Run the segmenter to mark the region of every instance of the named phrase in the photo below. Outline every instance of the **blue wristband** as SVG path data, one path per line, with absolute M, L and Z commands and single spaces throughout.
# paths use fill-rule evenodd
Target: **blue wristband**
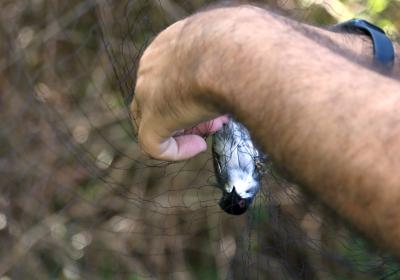
M 373 42 L 374 53 L 374 57 L 375 61 L 379 62 L 379 64 L 384 66 L 390 69 L 393 67 L 395 58 L 395 53 L 392 41 L 387 37 L 384 31 L 380 28 L 364 20 L 360 19 L 353 19 L 346 22 L 337 25 L 337 27 L 352 28 L 356 28 L 366 34 L 370 36 Z

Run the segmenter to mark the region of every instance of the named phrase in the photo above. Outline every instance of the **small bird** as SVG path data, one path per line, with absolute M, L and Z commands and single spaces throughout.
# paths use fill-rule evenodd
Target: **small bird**
M 248 130 L 240 123 L 230 117 L 228 123 L 224 124 L 221 130 L 220 130 L 213 135 L 212 151 L 214 168 L 218 187 L 222 190 L 223 195 L 219 202 L 220 207 L 229 214 L 238 215 L 245 213 L 251 204 L 261 186 L 261 181 L 264 167 L 268 157 L 255 146 L 252 141 Z

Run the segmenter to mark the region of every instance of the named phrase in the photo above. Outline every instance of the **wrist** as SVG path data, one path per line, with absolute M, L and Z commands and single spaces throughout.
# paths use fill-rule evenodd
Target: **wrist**
M 336 44 L 353 55 L 355 59 L 367 62 L 372 61 L 374 55 L 373 52 L 373 43 L 371 39 L 368 35 L 362 34 L 351 34 L 347 33 L 337 32 L 325 31 L 330 33 L 329 36 Z
M 340 31 L 328 30 L 321 30 L 322 34 L 323 33 L 333 41 L 335 45 L 339 47 L 350 54 L 354 60 L 359 61 L 368 65 L 374 60 L 374 44 L 371 36 L 367 35 L 360 31 L 360 33 L 348 33 Z M 399 60 L 397 57 L 394 62 L 392 75 L 398 77 L 400 74 L 400 65 Z M 396 57 L 400 50 L 399 45 L 394 42 L 393 41 L 393 46 L 395 50 L 395 55 Z

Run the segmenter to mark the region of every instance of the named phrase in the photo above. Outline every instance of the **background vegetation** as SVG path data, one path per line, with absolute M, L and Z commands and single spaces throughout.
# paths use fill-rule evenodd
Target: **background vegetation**
M 136 65 L 142 49 L 162 28 L 214 1 L 192 0 L 128 0 L 120 1 L 98 0 L 30 0 L 2 0 L 0 4 L 0 187 L 0 280 L 15 279 L 251 279 L 399 279 L 399 266 L 389 257 L 373 248 L 314 200 L 304 197 L 297 187 L 277 178 L 272 174 L 268 177 L 253 209 L 241 217 L 226 216 L 216 205 L 220 194 L 212 185 L 214 180 L 209 153 L 184 163 L 170 164 L 151 160 L 140 153 L 130 123 L 126 104 L 133 93 Z M 355 17 L 364 17 L 384 27 L 394 38 L 400 27 L 400 1 L 376 0 L 363 1 L 359 0 L 278 0 L 274 1 L 257 1 L 276 8 L 286 15 L 314 24 L 327 25 Z

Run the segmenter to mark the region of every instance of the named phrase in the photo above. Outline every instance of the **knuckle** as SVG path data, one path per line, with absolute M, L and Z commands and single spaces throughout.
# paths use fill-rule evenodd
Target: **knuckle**
M 143 76 L 139 74 L 136 80 L 135 89 L 135 94 L 136 96 L 142 92 L 143 92 L 145 84 L 145 80 Z
M 142 125 L 139 129 L 139 130 L 138 138 L 139 146 L 144 153 L 151 157 L 156 158 L 158 154 L 157 150 L 157 145 L 154 144 L 154 140 L 149 131 L 145 129 L 144 130 Z

